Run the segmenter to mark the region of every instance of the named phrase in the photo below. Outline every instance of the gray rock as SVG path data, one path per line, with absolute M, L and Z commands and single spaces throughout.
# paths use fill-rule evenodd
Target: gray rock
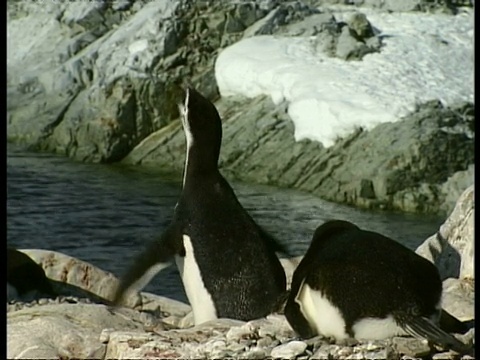
M 110 11 L 105 2 L 82 2 L 66 2 L 60 21 L 54 21 L 51 14 L 38 18 L 33 7 L 29 8 L 31 12 L 24 17 L 11 20 L 8 25 L 12 40 L 9 62 L 10 85 L 8 138 L 12 140 L 23 140 L 33 147 L 63 153 L 81 160 L 100 161 L 113 161 L 121 158 L 148 133 L 162 122 L 166 123 L 169 118 L 160 120 L 149 104 L 139 109 L 137 103 L 145 102 L 153 80 L 142 75 L 157 65 L 162 58 L 169 55 L 177 49 L 181 30 L 172 22 L 179 2 L 156 1 L 147 3 L 121 26 L 116 27 L 123 19 Z M 36 85 L 33 90 L 26 93 L 19 91 L 25 82 L 23 78 Z M 26 49 L 26 39 L 38 45 L 31 49 Z M 23 23 L 29 23 L 28 34 L 24 31 Z M 48 28 L 48 32 L 44 32 L 41 28 Z M 21 56 L 27 50 L 27 56 Z
M 468 321 L 475 318 L 475 297 L 474 280 L 470 279 L 471 280 L 463 279 L 450 278 L 443 281 L 443 286 L 442 307 L 452 315 L 462 321 Z
M 440 228 L 437 234 L 433 235 L 417 248 L 416 252 L 433 262 L 439 269 L 442 279 L 453 277 L 463 279 L 474 279 L 474 186 L 472 185 L 459 197 L 455 207 L 451 214 Z
M 88 263 L 59 252 L 37 249 L 22 249 L 21 251 L 25 253 L 29 256 L 36 262 L 41 265 L 44 270 L 46 275 L 49 279 L 54 281 L 53 286 L 58 288 L 62 284 L 69 284 L 105 299 L 109 299 L 109 296 L 117 285 L 118 281 L 114 275 L 98 268 Z M 62 293 L 61 289 L 57 292 Z
M 294 138 L 294 126 L 287 114 L 285 104 L 275 105 L 268 99 L 260 97 L 255 99 L 221 99 L 216 104 L 224 121 L 223 147 L 220 156 L 220 166 L 227 176 L 245 181 L 295 188 L 311 192 L 325 199 L 371 209 L 400 210 L 410 212 L 444 214 L 446 197 L 441 189 L 451 176 L 460 171 L 465 171 L 474 161 L 474 139 L 464 136 L 474 117 L 459 115 L 457 109 L 466 107 L 474 108 L 472 104 L 446 108 L 436 101 L 419 106 L 416 111 L 395 123 L 384 123 L 369 131 L 359 130 L 325 150 L 320 143 L 306 140 L 296 142 Z M 124 159 L 124 163 L 152 165 L 181 171 L 184 163 L 184 136 L 179 122 L 150 135 Z M 446 129 L 461 126 L 466 130 L 462 133 L 444 131 Z M 444 157 L 438 156 L 439 152 L 448 156 Z
M 300 1 L 285 2 L 287 3 L 280 2 L 278 6 L 272 9 L 266 16 L 255 23 L 245 30 L 243 37 L 244 38 L 261 35 L 267 35 L 277 33 L 289 33 L 288 25 L 289 25 L 298 23 L 306 19 L 310 16 L 319 12 L 318 10 Z M 292 25 L 296 27 L 298 25 Z
M 280 342 L 284 342 L 296 336 L 293 330 L 286 319 L 285 316 L 277 314 L 272 314 L 263 319 L 253 320 L 247 323 L 255 330 L 259 337 L 263 338 L 268 337 L 279 340 Z
M 336 56 L 340 58 L 345 60 L 349 60 L 353 58 L 361 58 L 362 56 L 368 49 L 365 44 L 359 41 L 352 35 L 352 30 L 346 26 L 342 28 L 342 29 L 337 41 L 336 52 Z
M 420 11 L 429 12 L 434 12 L 443 11 L 449 14 L 456 13 L 461 9 L 459 8 L 465 6 L 472 7 L 474 2 L 470 0 L 460 0 L 456 1 L 444 0 L 431 1 L 427 0 L 405 0 L 401 1 L 393 0 L 350 0 L 346 1 L 334 0 L 317 0 L 316 3 L 323 6 L 331 4 L 340 4 L 353 5 L 357 7 L 370 7 L 385 10 L 383 11 L 400 12 Z
M 288 36 L 315 36 L 329 28 L 337 29 L 337 23 L 332 13 L 327 11 L 325 12 L 311 15 L 307 17 L 301 21 L 290 24 L 279 28 L 275 33 Z
M 347 22 L 347 23 L 350 28 L 356 35 L 357 39 L 367 39 L 374 36 L 374 31 L 372 26 L 368 20 L 365 14 L 358 12 L 354 12 L 350 17 Z
M 352 14 L 347 24 L 338 22 L 330 11 L 319 12 L 317 9 L 299 5 L 295 3 L 300 10 L 295 19 L 288 15 L 288 10 L 292 7 L 284 7 L 280 6 L 271 11 L 266 17 L 253 25 L 245 31 L 243 38 L 257 35 L 274 34 L 289 36 L 316 36 L 315 41 L 315 47 L 330 56 L 335 56 L 345 60 L 361 60 L 366 54 L 379 51 L 382 44 L 380 38 L 375 36 L 371 25 L 364 14 L 360 13 L 356 13 Z
M 295 341 L 295 340 L 275 347 L 271 352 L 271 357 L 275 358 L 286 359 L 291 359 L 296 357 L 301 354 L 306 350 L 307 346 L 306 342 L 300 341 Z
M 309 358 L 311 359 L 329 359 L 338 357 L 338 353 L 341 348 L 339 345 L 331 344 L 333 345 L 324 345 L 317 349 L 315 353 Z
M 212 67 L 219 47 L 228 45 L 239 38 L 237 32 L 266 15 L 268 10 L 261 4 L 238 4 L 232 7 L 230 2 L 216 2 L 211 6 L 204 6 L 204 2 L 160 1 L 78 2 L 61 2 L 60 9 L 32 2 L 9 6 L 8 79 L 8 140 L 26 143 L 33 149 L 57 152 L 82 161 L 99 162 L 111 162 L 121 159 L 148 134 L 166 125 L 178 115 L 177 102 L 177 84 L 187 78 L 198 90 L 211 98 L 219 97 Z M 199 37 L 203 38 L 201 46 L 197 46 Z
M 112 274 L 81 260 L 74 258 L 62 253 L 48 250 L 34 249 L 21 249 L 44 269 L 46 275 L 51 281 L 56 292 L 65 296 L 74 296 L 87 297 L 99 301 L 105 300 L 107 301 L 111 300 L 119 280 Z M 191 312 L 191 307 L 181 302 L 157 295 L 142 292 L 132 294 L 124 300 L 123 305 L 127 307 L 133 308 L 144 311 L 154 311 L 158 310 L 171 316 L 178 318 L 178 322 L 182 324 L 181 319 Z
M 123 309 L 121 314 L 112 313 L 104 305 L 88 304 L 51 304 L 26 308 L 7 314 L 7 358 L 14 358 L 75 358 L 102 358 L 105 353 L 105 346 L 100 340 L 100 334 L 105 327 L 114 327 L 128 329 L 144 329 L 138 317 L 139 313 L 133 310 Z
M 239 359 L 264 359 L 268 356 L 266 350 L 260 347 L 253 347 L 239 355 Z
M 414 338 L 406 337 L 396 337 L 392 340 L 394 348 L 396 348 L 397 352 L 403 355 L 411 356 L 415 358 L 422 357 L 430 354 L 431 350 L 427 340 L 418 339 Z

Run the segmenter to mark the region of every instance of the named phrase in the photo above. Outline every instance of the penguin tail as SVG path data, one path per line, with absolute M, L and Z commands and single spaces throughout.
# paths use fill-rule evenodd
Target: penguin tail
M 465 344 L 450 334 L 446 332 L 429 319 L 424 317 L 404 316 L 401 322 L 401 325 L 408 334 L 418 338 L 423 338 L 447 349 L 455 351 L 460 354 L 468 355 L 472 355 L 474 350 L 472 346 Z

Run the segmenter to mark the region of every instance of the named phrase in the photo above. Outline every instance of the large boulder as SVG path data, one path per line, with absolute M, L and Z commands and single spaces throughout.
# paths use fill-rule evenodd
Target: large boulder
M 443 281 L 443 297 L 442 304 L 444 309 L 461 320 L 469 320 L 474 319 L 475 294 L 474 289 L 474 250 L 475 246 L 474 229 L 474 188 L 472 184 L 459 198 L 455 207 L 451 214 L 440 228 L 437 233 L 428 238 L 417 248 L 416 252 L 434 263 L 438 268 Z
M 46 304 L 48 305 L 28 307 L 7 314 L 7 358 L 17 358 L 32 359 L 37 358 L 50 359 L 73 358 L 85 359 L 103 358 L 107 347 L 100 340 L 100 334 L 104 328 L 118 328 L 128 330 L 143 330 L 142 314 L 134 310 L 122 309 L 121 313 L 112 313 L 106 306 L 97 304 Z
M 108 304 L 113 298 L 114 293 L 120 281 L 111 273 L 103 270 L 89 263 L 62 253 L 50 250 L 34 249 L 22 249 L 21 251 L 26 254 L 33 260 L 41 266 L 57 294 L 64 296 L 70 296 L 88 298 L 98 302 L 102 302 Z M 136 309 L 140 311 L 157 311 L 159 308 L 162 313 L 175 317 L 171 321 L 177 323 L 182 318 L 191 312 L 191 307 L 184 303 L 161 296 L 145 292 L 130 294 L 122 303 L 123 306 Z
M 454 209 L 440 229 L 417 248 L 416 252 L 433 262 L 438 268 L 443 280 L 452 277 L 462 279 L 474 279 L 474 211 L 475 207 L 474 196 L 474 186 L 470 185 L 459 198 Z

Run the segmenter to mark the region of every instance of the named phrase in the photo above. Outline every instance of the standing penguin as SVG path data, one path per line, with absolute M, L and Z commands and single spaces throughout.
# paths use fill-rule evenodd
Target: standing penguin
M 380 234 L 363 230 L 350 222 L 339 220 L 332 220 L 321 225 L 316 230 L 309 248 L 293 275 L 291 290 L 285 309 L 286 318 L 294 330 L 303 338 L 309 338 L 318 334 L 341 340 L 348 338 L 367 339 L 383 339 L 395 336 L 408 335 L 423 338 L 437 344 L 461 353 L 468 352 L 467 346 L 437 326 L 442 311 L 441 306 L 442 283 L 437 269 L 435 265 L 399 243 Z
M 214 105 L 192 88 L 186 88 L 184 104 L 179 105 L 187 145 L 182 193 L 175 207 L 173 220 L 159 239 L 149 244 L 134 262 L 122 279 L 112 302 L 118 304 L 126 291 L 142 289 L 157 272 L 168 266 L 174 259 L 179 270 L 188 299 L 192 307 L 195 324 L 219 318 L 249 320 L 265 316 L 272 312 L 279 296 L 286 291 L 285 273 L 274 250 L 282 250 L 275 240 L 258 226 L 239 202 L 232 189 L 218 170 L 218 162 L 222 136 L 222 126 L 220 117 Z

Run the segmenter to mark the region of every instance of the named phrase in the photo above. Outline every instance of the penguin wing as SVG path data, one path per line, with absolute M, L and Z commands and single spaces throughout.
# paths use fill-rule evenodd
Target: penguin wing
M 438 345 L 455 351 L 461 354 L 469 354 L 472 352 L 472 348 L 466 344 L 463 343 L 450 334 L 444 331 L 428 318 L 408 315 L 403 315 L 401 321 L 399 322 L 406 332 L 415 337 L 426 339 Z
M 173 257 L 177 254 L 184 253 L 183 243 L 181 239 L 181 234 L 178 227 L 175 223 L 171 223 L 163 233 L 160 238 L 150 242 L 146 247 L 134 260 L 123 277 L 121 278 L 120 283 L 115 292 L 112 303 L 114 306 L 120 304 L 126 292 L 139 291 L 145 287 L 158 272 L 171 265 Z

